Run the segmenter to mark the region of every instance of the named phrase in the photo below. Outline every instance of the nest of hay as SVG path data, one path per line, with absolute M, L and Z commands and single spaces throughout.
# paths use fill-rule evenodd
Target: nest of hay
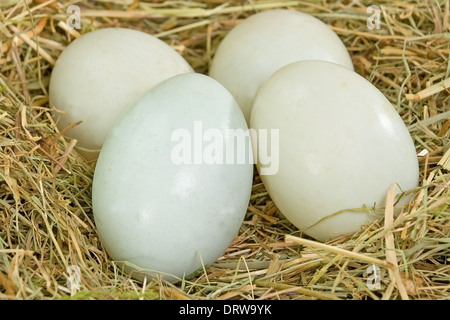
M 26 0 L 7 0 L 0 3 L 0 299 L 335 299 L 449 299 L 450 284 L 450 77 L 450 17 L 449 1 L 378 1 L 380 28 L 369 28 L 367 20 L 374 11 L 367 12 L 372 1 L 233 1 L 211 0 L 200 2 L 117 0 L 88 1 Z M 256 175 L 248 211 L 239 233 L 224 255 L 214 264 L 175 286 L 156 279 L 142 284 L 125 275 L 108 256 L 98 239 L 91 207 L 91 185 L 95 163 L 88 162 L 74 150 L 74 142 L 59 132 L 49 111 L 47 90 L 52 67 L 62 50 L 81 34 L 103 27 L 125 27 L 144 31 L 157 36 L 181 53 L 198 73 L 206 73 L 218 44 L 231 28 L 253 13 L 272 8 L 287 8 L 308 13 L 327 23 L 343 40 L 351 54 L 356 71 L 382 91 L 401 115 L 415 143 L 420 166 L 420 185 L 414 192 L 414 201 L 397 216 L 392 215 L 392 203 L 388 193 L 385 219 L 366 226 L 359 231 L 323 244 L 299 237 L 299 231 L 281 215 L 265 190 L 260 178 Z M 81 30 L 69 28 L 70 4 L 81 8 Z M 68 285 L 75 276 L 79 281 L 79 288 Z

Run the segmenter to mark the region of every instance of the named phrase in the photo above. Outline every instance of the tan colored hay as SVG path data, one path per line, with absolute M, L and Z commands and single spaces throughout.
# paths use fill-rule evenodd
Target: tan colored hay
M 0 292 L 0 299 L 325 299 L 448 299 L 450 290 L 450 142 L 450 98 L 449 94 L 450 60 L 450 16 L 449 1 L 376 1 L 381 10 L 381 29 L 369 30 L 366 23 L 370 1 L 251 1 L 247 2 L 214 0 L 199 2 L 158 1 L 154 3 L 121 0 L 85 1 L 8 0 L 0 2 Z M 398 216 L 392 216 L 392 203 L 388 197 L 385 221 L 376 221 L 354 234 L 344 235 L 324 245 L 299 237 L 299 232 L 276 209 L 259 178 L 255 176 L 250 205 L 239 234 L 224 255 L 217 262 L 181 284 L 173 285 L 157 281 L 140 284 L 121 272 L 105 252 L 97 236 L 91 209 L 91 186 L 94 164 L 86 162 L 74 149 L 74 141 L 59 134 L 48 108 L 48 82 L 53 63 L 70 41 L 91 30 L 111 26 L 139 29 L 160 37 L 184 56 L 197 72 L 206 73 L 218 43 L 230 29 L 252 13 L 271 8 L 291 8 L 311 14 L 327 23 L 343 40 L 352 56 L 356 71 L 368 79 L 381 90 L 397 109 L 413 137 L 419 156 L 421 179 L 420 187 L 413 191 L 415 201 Z M 82 7 L 82 30 L 73 30 L 67 26 L 67 9 L 72 3 Z M 71 266 L 80 267 L 80 290 L 69 290 L 66 282 L 72 275 Z M 366 271 L 374 264 L 380 267 L 380 288 L 370 288 L 371 274 Z

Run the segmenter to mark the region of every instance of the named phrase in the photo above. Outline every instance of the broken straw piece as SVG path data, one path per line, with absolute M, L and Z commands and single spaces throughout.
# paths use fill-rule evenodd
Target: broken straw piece
M 424 89 L 419 92 L 415 94 L 406 94 L 406 98 L 409 100 L 414 101 L 419 101 L 433 95 L 450 88 L 450 78 L 447 78 L 447 79 L 443 81 L 433 85 L 425 89 Z

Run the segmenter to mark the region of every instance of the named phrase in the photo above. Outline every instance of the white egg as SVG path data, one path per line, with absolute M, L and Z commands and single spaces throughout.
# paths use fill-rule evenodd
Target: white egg
M 88 149 L 99 150 L 109 130 L 120 117 L 136 100 L 144 92 L 160 82 L 174 75 L 193 71 L 185 59 L 167 44 L 155 37 L 140 31 L 122 28 L 104 28 L 85 34 L 68 45 L 58 59 L 52 71 L 49 88 L 49 98 L 50 106 L 63 111 L 64 113 L 54 113 L 60 131 L 73 122 L 83 121 L 83 123 L 70 130 L 66 135 L 78 140 L 77 146 Z M 93 159 L 98 156 L 98 152 L 82 152 L 89 159 Z
M 280 68 L 290 63 L 301 60 L 324 60 L 334 62 L 353 70 L 353 65 L 347 49 L 338 36 L 322 21 L 308 14 L 292 10 L 279 9 L 266 11 L 251 16 L 235 27 L 227 34 L 220 44 L 213 58 L 209 75 L 221 83 L 233 94 L 243 111 L 247 121 L 249 122 L 253 101 L 261 85 L 266 81 L 268 77 Z
M 113 128 L 105 141 L 96 165 L 93 183 L 92 198 L 95 221 L 101 241 L 112 258 L 118 261 L 125 261 L 145 270 L 146 274 L 155 275 L 159 273 L 169 281 L 174 281 L 212 263 L 223 254 L 238 232 L 246 213 L 251 192 L 253 169 L 251 141 L 248 135 L 242 135 L 243 140 L 239 140 L 239 135 L 248 131 L 244 117 L 235 100 L 225 88 L 212 78 L 200 74 L 190 73 L 175 76 L 161 83 L 143 95 Z M 247 143 L 247 147 L 240 147 L 239 141 Z M 245 161 L 233 160 L 244 155 Z
M 323 61 L 299 61 L 284 67 L 271 76 L 263 86 L 256 97 L 251 117 L 251 128 L 257 132 L 261 129 L 278 130 L 279 137 L 278 154 L 278 172 L 261 176 L 265 187 L 282 214 L 304 233 L 320 241 L 324 241 L 336 235 L 360 230 L 361 226 L 381 216 L 375 215 L 384 210 L 364 210 L 364 207 L 384 207 L 388 188 L 398 182 L 397 192 L 412 190 L 418 185 L 418 162 L 412 138 L 398 113 L 383 94 L 368 81 L 356 73 L 337 64 Z M 274 143 L 269 144 L 268 149 L 274 149 Z M 257 166 L 260 171 L 263 167 L 259 162 Z

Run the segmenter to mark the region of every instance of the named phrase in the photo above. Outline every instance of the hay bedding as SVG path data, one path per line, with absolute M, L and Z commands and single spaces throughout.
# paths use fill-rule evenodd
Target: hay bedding
M 174 1 L 154 2 L 117 0 L 89 1 L 1 0 L 0 5 L 0 250 L 0 299 L 355 299 L 448 299 L 450 290 L 450 148 L 450 79 L 450 17 L 449 0 L 423 1 L 379 1 L 381 24 L 379 29 L 369 30 L 365 22 L 370 15 L 365 11 L 374 1 L 228 1 L 214 0 L 199 2 Z M 314 15 L 329 24 L 345 43 L 352 56 L 356 71 L 368 79 L 384 93 L 400 113 L 414 140 L 420 162 L 421 182 L 414 194 L 414 201 L 398 216 L 391 216 L 392 202 L 387 198 L 385 220 L 372 223 L 354 234 L 344 235 L 325 245 L 299 237 L 299 232 L 279 213 L 256 174 L 248 212 L 238 235 L 224 255 L 213 265 L 177 285 L 171 285 L 157 280 L 143 284 L 131 280 L 108 258 L 97 236 L 91 208 L 91 186 L 94 164 L 86 162 L 74 149 L 74 141 L 59 133 L 49 112 L 47 87 L 53 64 L 68 43 L 87 31 L 110 26 L 138 29 L 158 36 L 182 54 L 197 72 L 206 73 L 215 49 L 224 35 L 244 18 L 256 12 L 277 7 L 296 9 Z M 67 7 L 73 4 L 82 8 L 81 31 L 68 28 Z M 374 274 L 370 266 L 379 266 L 379 287 L 370 286 Z M 79 289 L 68 284 L 78 276 L 81 282 Z

